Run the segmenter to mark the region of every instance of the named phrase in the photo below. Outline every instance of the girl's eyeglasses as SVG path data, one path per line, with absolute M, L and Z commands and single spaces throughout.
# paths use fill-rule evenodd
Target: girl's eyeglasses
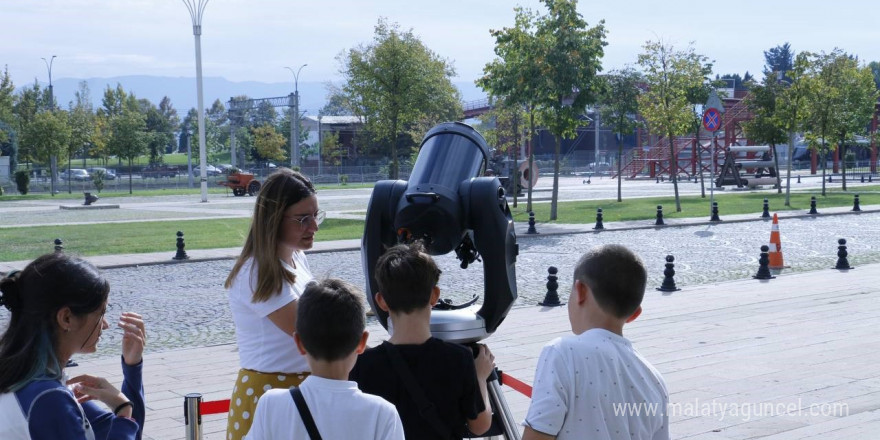
M 322 210 L 318 210 L 314 215 L 306 215 L 298 218 L 296 217 L 284 217 L 290 222 L 295 223 L 299 223 L 301 228 L 304 229 L 314 220 L 316 226 L 322 223 L 326 217 L 326 212 Z

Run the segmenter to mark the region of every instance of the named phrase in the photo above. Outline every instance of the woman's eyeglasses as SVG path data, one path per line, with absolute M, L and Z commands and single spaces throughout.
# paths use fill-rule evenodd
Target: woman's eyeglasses
M 314 215 L 307 215 L 299 217 L 285 217 L 286 220 L 293 223 L 299 223 L 301 228 L 304 229 L 314 221 L 316 226 L 322 223 L 326 217 L 326 212 L 322 210 L 318 210 Z

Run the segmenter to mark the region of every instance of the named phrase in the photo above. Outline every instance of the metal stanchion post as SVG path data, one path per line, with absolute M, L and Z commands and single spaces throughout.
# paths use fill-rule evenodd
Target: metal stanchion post
M 200 407 L 202 396 L 200 393 L 190 393 L 185 396 L 184 412 L 186 431 L 186 440 L 202 440 L 202 432 Z

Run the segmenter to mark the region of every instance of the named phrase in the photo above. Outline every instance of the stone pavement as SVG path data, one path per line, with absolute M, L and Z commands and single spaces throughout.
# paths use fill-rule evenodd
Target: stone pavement
M 172 258 L 176 252 L 173 248 L 166 252 L 96 256 L 84 257 L 100 268 L 107 269 L 143 265 L 176 263 Z M 862 212 L 852 212 L 849 206 L 821 208 L 819 215 L 810 215 L 805 211 L 783 211 L 778 213 L 779 220 L 798 218 L 819 218 L 832 215 L 857 215 L 880 212 L 880 205 L 861 205 Z M 240 253 L 241 247 L 229 248 L 187 250 L 190 262 L 235 259 Z M 560 235 L 576 233 L 593 232 L 593 224 L 571 224 L 539 223 L 535 226 L 540 236 Z M 318 241 L 310 252 L 326 252 L 360 250 L 360 239 L 350 240 Z M 653 219 L 633 221 L 603 222 L 606 231 L 619 231 L 645 229 L 657 229 Z M 720 224 L 716 222 L 710 222 L 708 216 L 692 218 L 665 219 L 666 227 L 707 225 Z M 744 222 L 762 222 L 767 220 L 760 217 L 760 213 L 725 215 L 722 212 L 721 217 L 724 224 Z M 5 273 L 11 270 L 22 270 L 31 260 L 0 262 L 0 273 Z M 528 234 L 528 222 L 518 222 L 515 226 L 518 239 L 526 239 L 536 236 Z
M 751 438 L 792 439 L 832 439 L 875 438 L 880 426 L 880 341 L 876 330 L 880 325 L 880 265 L 874 264 L 848 271 L 826 270 L 781 276 L 771 281 L 744 280 L 691 287 L 667 295 L 650 289 L 645 295 L 643 316 L 625 328 L 625 335 L 665 376 L 670 394 L 671 433 L 673 438 L 726 440 Z M 234 343 L 214 346 L 152 353 L 145 355 L 145 381 L 148 410 L 145 439 L 184 439 L 183 395 L 193 392 L 203 393 L 205 401 L 228 399 L 237 369 L 237 352 Z M 569 333 L 566 307 L 544 308 L 535 306 L 513 309 L 495 334 L 485 340 L 496 356 L 497 366 L 514 377 L 531 384 L 540 348 L 549 340 Z M 84 359 L 70 373 L 87 372 L 108 377 L 115 384 L 121 380 L 117 358 Z M 203 416 L 203 430 L 207 439 L 223 439 L 225 415 Z M 529 400 L 505 386 L 505 396 L 516 420 L 523 420 Z M 375 322 L 369 326 L 371 346 L 388 336 Z M 564 300 L 569 286 L 559 286 Z

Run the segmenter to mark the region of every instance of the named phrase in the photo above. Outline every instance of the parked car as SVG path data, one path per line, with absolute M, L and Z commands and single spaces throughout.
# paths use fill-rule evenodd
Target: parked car
M 115 170 L 101 167 L 93 167 L 87 169 L 90 175 L 98 171 L 103 172 L 103 180 L 115 180 L 117 177 Z
M 208 164 L 206 166 L 206 175 L 210 177 L 211 176 L 215 176 L 221 174 L 221 171 L 212 165 Z M 193 176 L 197 177 L 201 175 L 199 166 L 193 166 Z
M 230 164 L 218 164 L 213 166 L 221 172 L 219 173 L 225 174 L 229 174 L 230 170 L 231 170 L 238 167 L 234 167 Z
M 84 169 L 73 168 L 69 170 L 64 170 L 59 173 L 60 179 L 64 180 L 85 181 L 90 180 L 90 176 L 88 172 Z
M 153 165 L 149 165 L 143 168 L 141 173 L 143 178 L 152 178 L 173 177 L 177 177 L 178 173 L 178 169 L 174 166 L 170 166 L 162 164 L 155 164 Z

